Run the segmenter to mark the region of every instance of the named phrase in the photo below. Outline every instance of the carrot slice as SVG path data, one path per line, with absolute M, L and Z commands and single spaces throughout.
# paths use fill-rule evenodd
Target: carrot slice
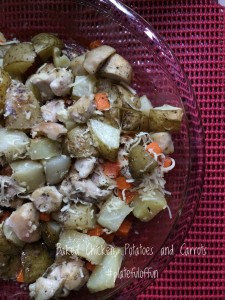
M 166 157 L 164 160 L 163 165 L 164 168 L 168 168 L 167 167 L 171 166 L 172 162 L 171 158 L 170 157 Z
M 88 235 L 93 236 L 101 236 L 103 233 L 103 228 L 99 225 L 98 224 L 95 228 L 91 229 L 90 228 L 87 232 Z
M 99 40 L 96 40 L 92 41 L 89 45 L 89 49 L 91 50 L 96 48 L 102 45 L 101 41 Z
M 50 221 L 51 219 L 51 215 L 43 212 L 39 212 L 39 220 L 46 222 Z
M 110 162 L 108 162 L 108 161 L 103 164 L 103 170 L 106 176 L 110 177 L 111 178 L 117 178 L 119 176 L 120 172 L 120 167 L 119 162 L 114 162 L 116 163 Z
M 146 150 L 149 151 L 150 149 L 157 154 L 161 154 L 162 153 L 162 149 L 161 148 L 158 144 L 159 143 L 153 142 L 152 142 L 146 146 Z
M 116 233 L 117 236 L 123 237 L 127 237 L 132 227 L 132 225 L 131 221 L 127 220 L 126 218 L 121 225 Z
M 110 103 L 108 97 L 106 93 L 97 93 L 94 98 L 95 104 L 97 109 L 101 111 L 108 110 L 110 107 Z
M 23 283 L 24 283 L 24 277 L 23 270 L 21 267 L 21 269 L 17 275 L 16 279 L 18 281 L 16 282 Z
M 115 233 L 108 234 L 104 233 L 103 234 L 101 237 L 108 243 L 112 243 L 114 239 L 115 235 Z
M 132 184 L 126 181 L 126 178 L 123 176 L 116 178 L 116 181 L 118 189 L 122 190 L 124 189 L 128 189 L 132 187 Z
M 93 271 L 95 268 L 97 266 L 89 262 L 86 262 L 85 267 L 86 265 L 86 267 L 89 271 Z
M 126 190 L 125 193 L 126 204 L 130 204 L 133 200 L 134 198 L 138 193 L 135 191 Z M 122 191 L 118 189 L 118 192 L 117 193 L 119 198 L 123 200 L 123 198 Z

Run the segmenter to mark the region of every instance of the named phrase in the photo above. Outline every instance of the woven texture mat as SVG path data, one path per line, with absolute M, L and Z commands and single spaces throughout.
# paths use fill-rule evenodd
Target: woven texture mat
M 203 191 L 197 214 L 188 235 L 180 252 L 170 264 L 157 281 L 138 296 L 138 300 L 145 299 L 225 299 L 224 291 L 225 281 L 224 267 L 225 250 L 224 243 L 225 239 L 224 228 L 225 170 L 225 51 L 225 9 L 212 0 L 179 0 L 175 1 L 149 0 L 129 1 L 122 1 L 133 9 L 154 26 L 171 47 L 183 66 L 193 86 L 200 109 L 205 132 L 206 150 L 206 167 Z

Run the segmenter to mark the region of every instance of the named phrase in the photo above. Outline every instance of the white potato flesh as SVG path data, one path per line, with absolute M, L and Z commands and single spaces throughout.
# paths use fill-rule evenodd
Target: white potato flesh
M 75 77 L 75 81 L 73 85 L 72 93 L 72 97 L 76 99 L 86 96 L 91 96 L 94 92 L 95 94 L 96 87 L 96 83 L 97 81 L 95 77 L 91 75 L 86 75 L 88 76 L 77 76 Z
M 66 250 L 72 254 L 74 254 L 84 258 L 91 262 L 93 264 L 99 264 L 101 263 L 104 256 L 105 250 L 107 245 L 103 238 L 96 236 L 90 236 L 84 233 L 81 233 L 75 230 L 65 230 L 61 233 L 57 247 L 63 250 Z
M 142 95 L 144 96 L 140 97 L 140 101 L 141 107 L 140 109 L 142 113 L 146 116 L 149 116 L 149 113 L 150 111 L 153 107 L 150 101 L 146 95 Z
M 97 220 L 100 225 L 109 229 L 115 232 L 117 231 L 122 223 L 126 217 L 133 209 L 118 197 L 113 196 L 105 202 L 101 209 Z
M 63 211 L 59 212 L 57 216 L 57 220 L 62 224 L 63 228 L 67 229 L 71 229 L 82 230 L 94 228 L 96 225 L 96 219 L 95 212 L 92 206 L 91 205 L 79 204 L 74 204 L 70 206 L 70 208 L 65 211 Z
M 56 46 L 53 50 L 53 58 L 54 66 L 57 68 L 65 68 L 70 67 L 70 63 L 71 63 L 69 59 L 65 54 L 61 55 L 62 51 L 58 48 Z
M 120 130 L 106 123 L 93 119 L 91 120 L 90 121 L 90 126 L 92 138 L 97 148 L 100 153 L 104 158 L 109 160 L 116 161 L 118 153 L 120 137 Z
M 107 253 L 104 257 L 102 262 L 101 265 L 96 266 L 89 279 L 87 283 L 87 287 L 91 293 L 102 291 L 106 289 L 115 287 L 115 282 L 120 270 L 124 253 L 124 249 L 123 248 L 115 247 L 111 247 L 107 252 Z
M 3 224 L 3 231 L 4 235 L 8 241 L 12 242 L 15 245 L 19 247 L 23 247 L 25 243 L 26 242 L 24 242 L 18 238 L 14 231 L 13 230 L 11 226 L 9 226 L 8 221 L 7 219 Z
M 144 222 L 150 221 L 152 219 L 161 211 L 167 207 L 167 203 L 165 198 L 163 194 L 159 191 L 157 190 L 153 190 L 144 194 L 144 192 L 141 196 L 137 196 L 134 200 L 132 204 L 133 208 L 134 206 L 133 212 L 134 216 Z
M 21 186 L 25 187 L 28 192 L 31 192 L 40 187 L 44 186 L 45 182 L 45 177 L 43 167 L 41 163 L 32 161 L 30 160 L 24 160 L 20 161 L 17 161 L 10 164 L 11 168 L 12 168 L 13 172 L 12 178 L 16 180 Z
M 42 138 L 40 138 L 32 139 L 30 145 L 29 154 L 32 160 L 48 159 L 61 154 L 61 152 L 62 152 L 60 143 L 57 142 L 44 137 Z
M 47 160 L 43 160 L 42 163 L 43 164 L 46 178 L 47 184 L 51 184 L 52 185 L 60 183 L 68 172 L 71 164 L 71 158 L 68 156 L 64 155 L 60 155 L 49 159 Z
M 7 161 L 9 162 L 23 157 L 27 151 L 28 145 L 29 147 L 30 140 L 27 135 L 23 132 L 16 130 L 9 130 L 5 128 L 0 128 L 0 156 L 4 155 Z
M 130 84 L 132 79 L 133 73 L 132 67 L 128 61 L 120 55 L 116 53 L 117 54 L 114 54 L 110 57 L 99 71 L 99 74 L 104 77 L 107 78 L 117 81 L 121 81 Z
M 106 45 L 102 45 L 88 52 L 87 52 L 83 65 L 85 70 L 90 74 L 95 74 L 101 66 L 106 60 L 109 57 L 114 53 L 117 51 L 115 49 L 111 47 Z
M 72 69 L 72 72 L 74 76 L 88 75 L 88 72 L 84 69 L 83 65 L 85 58 L 85 54 L 81 54 L 83 55 L 80 55 L 74 58 L 71 62 L 70 68 Z

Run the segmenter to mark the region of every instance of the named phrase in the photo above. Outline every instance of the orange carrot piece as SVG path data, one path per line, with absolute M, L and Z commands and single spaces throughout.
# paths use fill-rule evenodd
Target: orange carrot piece
M 122 190 L 124 189 L 128 189 L 132 187 L 132 184 L 126 181 L 126 178 L 123 176 L 116 178 L 116 181 L 118 189 Z
M 153 142 L 152 142 L 146 146 L 146 150 L 149 151 L 150 149 L 157 154 L 161 154 L 162 153 L 162 149 L 161 148 L 158 144 L 159 143 Z
M 89 49 L 91 50 L 96 48 L 102 45 L 101 41 L 99 40 L 96 40 L 92 41 L 89 45 Z
M 121 225 L 116 233 L 117 236 L 123 237 L 127 237 L 132 227 L 132 225 L 131 221 L 127 220 L 126 218 Z
M 170 166 L 171 166 L 172 162 L 171 158 L 169 157 L 165 157 L 163 164 L 163 167 L 166 168 Z
M 11 212 L 7 211 L 6 210 L 0 218 L 0 223 L 1 223 L 7 219 L 11 214 Z
M 133 200 L 134 198 L 138 193 L 135 191 L 126 190 L 125 192 L 126 204 L 130 204 Z M 123 200 L 123 198 L 122 191 L 118 189 L 118 197 Z
M 21 267 L 21 269 L 17 275 L 16 279 L 18 281 L 16 282 L 23 283 L 24 283 L 24 277 L 23 270 Z
M 93 271 L 95 268 L 97 266 L 89 262 L 86 262 L 85 267 L 86 265 L 86 267 L 89 271 Z
M 116 163 L 110 162 L 108 162 L 108 161 L 103 164 L 103 170 L 106 176 L 110 177 L 111 178 L 117 178 L 119 176 L 120 172 L 120 167 L 119 162 L 114 162 Z
M 39 212 L 39 220 L 46 222 L 50 221 L 51 219 L 51 215 L 43 212 Z
M 103 234 L 101 237 L 108 243 L 112 243 L 114 239 L 115 235 L 115 233 L 108 234 L 104 233 Z
M 91 229 L 90 228 L 87 232 L 88 235 L 93 236 L 101 236 L 103 233 L 103 228 L 99 225 L 98 224 L 95 228 Z
M 94 98 L 95 104 L 97 109 L 101 111 L 108 110 L 110 107 L 110 103 L 108 97 L 106 93 L 97 93 Z

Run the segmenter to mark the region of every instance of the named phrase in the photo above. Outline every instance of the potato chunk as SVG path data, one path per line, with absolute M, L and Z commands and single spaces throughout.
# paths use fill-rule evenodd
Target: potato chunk
M 180 130 L 183 115 L 183 111 L 182 108 L 180 108 L 168 105 L 164 104 L 166 105 L 164 105 L 160 107 L 155 107 L 149 111 L 149 128 L 152 132 L 156 132 L 171 131 L 171 132 Z
M 103 259 L 103 260 L 101 264 L 102 265 L 96 266 L 89 279 L 87 283 L 87 286 L 90 292 L 93 293 L 101 291 L 106 289 L 115 287 L 115 282 L 120 270 L 122 262 L 124 252 L 123 248 L 115 247 L 111 247 L 107 252 Z
M 118 153 L 120 137 L 120 130 L 104 122 L 99 121 L 94 119 L 92 119 L 91 121 L 90 119 L 90 124 L 91 134 L 95 144 L 100 153 L 104 158 L 112 161 L 116 161 Z
M 28 192 L 31 192 L 40 187 L 44 185 L 45 181 L 45 179 L 43 167 L 40 162 L 36 162 L 29 160 L 24 160 L 20 161 L 17 161 L 10 164 L 11 168 L 12 168 L 13 172 L 12 178 L 16 180 L 20 185 L 26 188 Z
M 160 191 L 155 189 L 155 190 L 150 191 L 136 197 L 133 202 L 132 205 L 134 207 L 133 212 L 134 216 L 141 220 L 141 221 L 146 222 L 152 219 L 162 210 L 166 208 L 167 204 L 166 200 L 164 196 Z
M 0 69 L 0 116 L 3 112 L 5 107 L 5 102 L 6 92 L 11 82 L 11 79 L 8 73 L 1 68 Z
M 3 60 L 3 65 L 5 70 L 13 77 L 23 74 L 34 64 L 36 56 L 33 45 L 30 43 L 17 43 L 19 44 L 12 45 L 9 49 L 5 54 Z
M 31 140 L 29 152 L 31 159 L 33 160 L 48 159 L 61 154 L 61 152 L 62 152 L 60 143 L 49 139 L 44 137 L 42 138 L 36 138 Z

